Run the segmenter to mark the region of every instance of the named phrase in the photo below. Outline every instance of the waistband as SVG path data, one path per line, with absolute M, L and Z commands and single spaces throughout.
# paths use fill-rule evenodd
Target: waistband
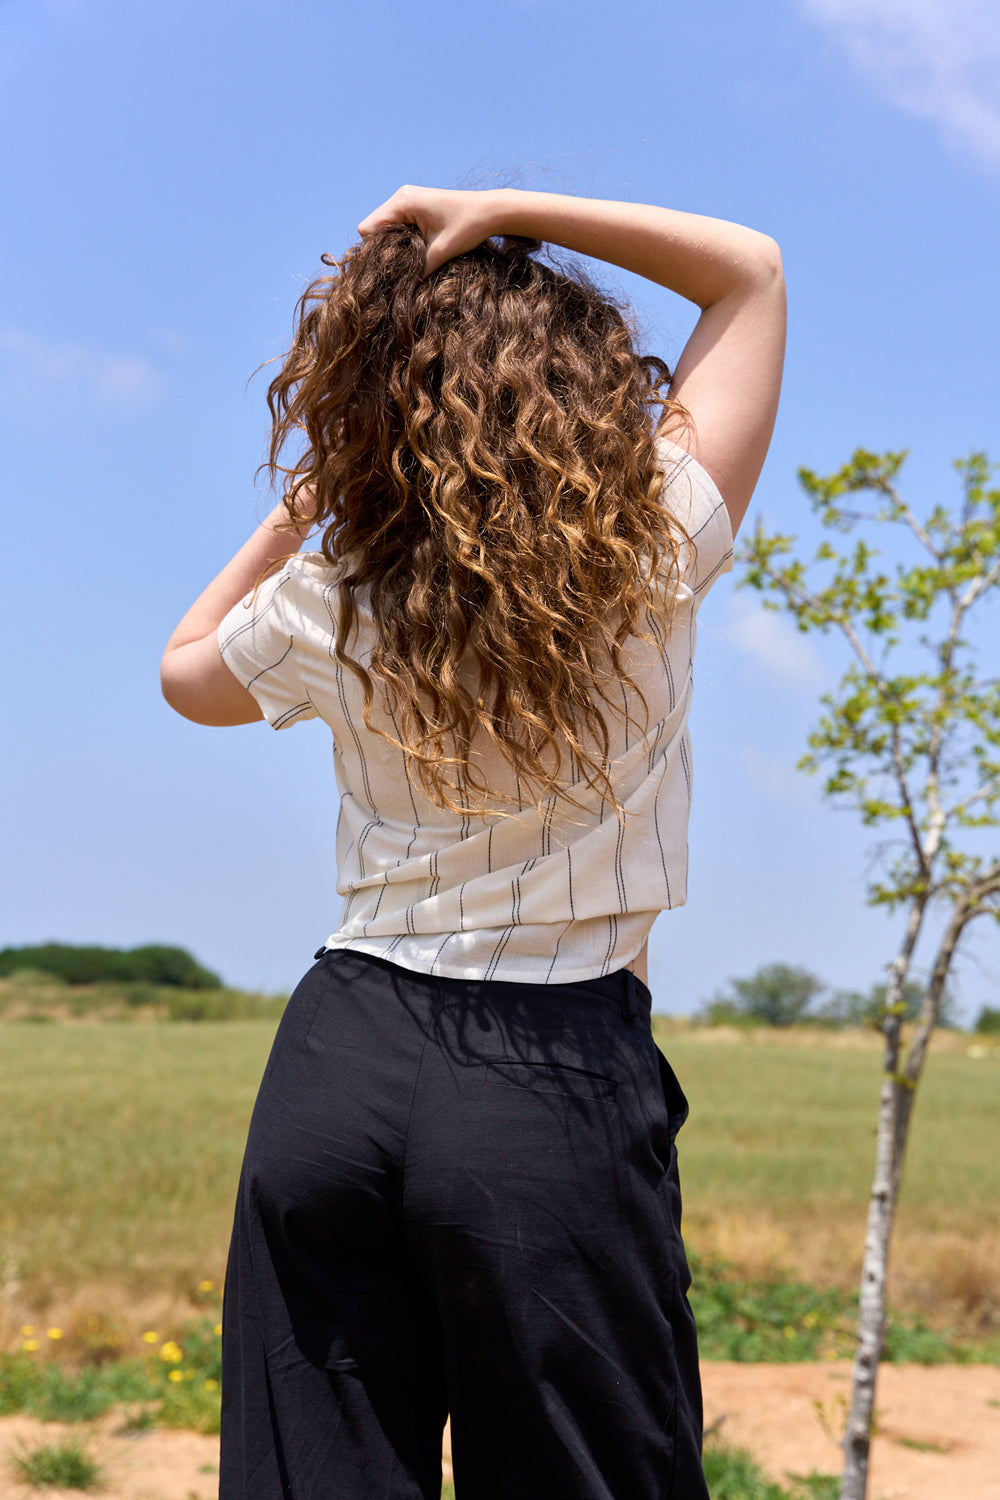
M 459 979 L 440 976 L 395 964 L 390 960 L 349 947 L 328 948 L 324 945 L 313 955 L 317 961 L 336 953 L 350 954 L 354 959 L 398 974 L 408 979 L 426 982 L 458 991 L 464 986 L 494 989 L 498 992 L 518 990 L 540 990 L 549 995 L 560 993 L 601 998 L 615 1003 L 620 1007 L 623 1018 L 630 1021 L 640 1017 L 648 1020 L 651 1014 L 652 998 L 650 990 L 630 969 L 624 968 L 609 974 L 574 982 L 543 985 L 528 981 L 521 983 L 505 980 Z

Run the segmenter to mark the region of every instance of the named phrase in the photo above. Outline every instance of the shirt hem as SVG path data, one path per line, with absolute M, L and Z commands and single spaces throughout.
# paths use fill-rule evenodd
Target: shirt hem
M 532 969 L 516 969 L 501 964 L 486 978 L 486 962 L 480 965 L 450 963 L 446 960 L 423 963 L 414 962 L 398 950 L 386 951 L 393 941 L 389 939 L 384 943 L 358 938 L 339 938 L 335 933 L 327 938 L 323 946 L 327 950 L 350 950 L 383 959 L 404 969 L 434 977 L 450 978 L 491 984 L 496 982 L 550 985 L 579 983 L 602 977 L 628 967 L 640 954 L 657 915 L 657 911 L 634 951 L 625 951 L 622 955 L 615 954 L 610 962 L 569 967 L 560 964 Z

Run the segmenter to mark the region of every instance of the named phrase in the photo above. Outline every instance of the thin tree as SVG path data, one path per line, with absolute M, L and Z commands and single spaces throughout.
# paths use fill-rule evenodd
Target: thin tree
M 810 737 L 803 768 L 825 771 L 824 792 L 855 807 L 867 827 L 892 830 L 867 900 L 900 915 L 899 944 L 885 975 L 884 1054 L 875 1164 L 864 1246 L 857 1345 L 845 1437 L 841 1500 L 865 1500 L 876 1381 L 885 1335 L 888 1254 L 916 1091 L 958 947 L 970 923 L 985 915 L 1000 921 L 1000 696 L 997 615 L 992 616 L 992 653 L 984 653 L 989 606 L 1000 598 L 1000 488 L 990 488 L 994 470 L 982 453 L 957 462 L 963 494 L 958 507 L 937 506 L 922 519 L 900 495 L 896 481 L 906 454 L 856 451 L 851 461 L 828 478 L 800 469 L 799 478 L 825 528 L 854 537 L 838 546 L 824 539 L 809 563 L 795 555 L 795 538 L 756 531 L 745 550 L 746 583 L 763 593 L 765 605 L 788 612 L 799 630 L 838 634 L 851 660 L 837 688 L 822 699 L 823 713 Z M 934 957 L 922 973 L 923 995 L 918 1015 L 904 1037 L 905 987 L 915 976 L 915 953 L 933 912 Z M 864 538 L 875 529 L 879 551 Z M 897 561 L 881 561 L 890 548 Z

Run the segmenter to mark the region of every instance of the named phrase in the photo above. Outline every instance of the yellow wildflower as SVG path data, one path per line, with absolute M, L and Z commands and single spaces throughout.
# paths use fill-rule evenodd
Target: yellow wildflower
M 183 1381 L 184 1377 L 181 1371 L 174 1369 L 168 1373 L 168 1379 L 173 1382 L 179 1382 Z
M 222 1327 L 221 1323 L 214 1325 L 213 1331 L 216 1337 L 221 1337 L 222 1333 Z
M 183 1358 L 183 1352 L 179 1345 L 172 1339 L 163 1343 L 159 1352 L 160 1359 L 169 1363 L 179 1363 Z
M 34 1352 L 38 1350 L 40 1346 L 38 1340 L 30 1338 L 24 1340 L 22 1344 L 22 1349 L 27 1352 Z
M 21 1326 L 21 1332 L 24 1337 L 30 1337 L 34 1335 L 35 1331 L 35 1326 L 26 1324 Z
M 64 1335 L 62 1329 L 58 1327 L 51 1327 L 47 1329 L 47 1337 L 52 1340 L 58 1340 L 62 1339 Z
M 160 1341 L 160 1335 L 153 1332 L 152 1328 L 147 1328 L 142 1337 L 143 1344 L 158 1344 Z
M 204 1383 L 205 1389 L 213 1391 L 218 1389 L 218 1381 L 212 1378 L 208 1378 Z
M 205 1293 L 211 1292 L 214 1288 L 214 1283 L 211 1279 L 206 1279 L 201 1281 L 198 1287 L 198 1292 Z

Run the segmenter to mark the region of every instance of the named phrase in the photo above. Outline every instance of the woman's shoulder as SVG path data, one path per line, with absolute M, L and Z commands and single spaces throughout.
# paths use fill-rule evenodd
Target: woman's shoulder
M 716 512 L 720 507 L 725 511 L 725 503 L 713 479 L 695 458 L 682 445 L 659 433 L 654 441 L 658 466 L 664 474 L 663 499 L 671 511 L 683 522 L 686 514 L 701 517 Z
M 304 584 L 324 587 L 340 581 L 345 571 L 345 561 L 342 559 L 335 563 L 330 562 L 322 552 L 301 552 L 289 558 L 284 566 L 291 577 L 302 580 Z
M 347 563 L 344 558 L 332 564 L 321 552 L 302 552 L 287 558 L 270 578 L 271 586 L 285 598 L 285 602 L 329 599 L 330 592 L 340 584 L 347 570 Z
M 664 475 L 661 501 L 682 528 L 686 539 L 682 551 L 682 571 L 696 596 L 701 596 L 718 576 L 732 568 L 734 539 L 729 514 L 722 496 L 710 475 L 687 450 L 666 436 L 658 435 L 656 439 L 657 462 Z

